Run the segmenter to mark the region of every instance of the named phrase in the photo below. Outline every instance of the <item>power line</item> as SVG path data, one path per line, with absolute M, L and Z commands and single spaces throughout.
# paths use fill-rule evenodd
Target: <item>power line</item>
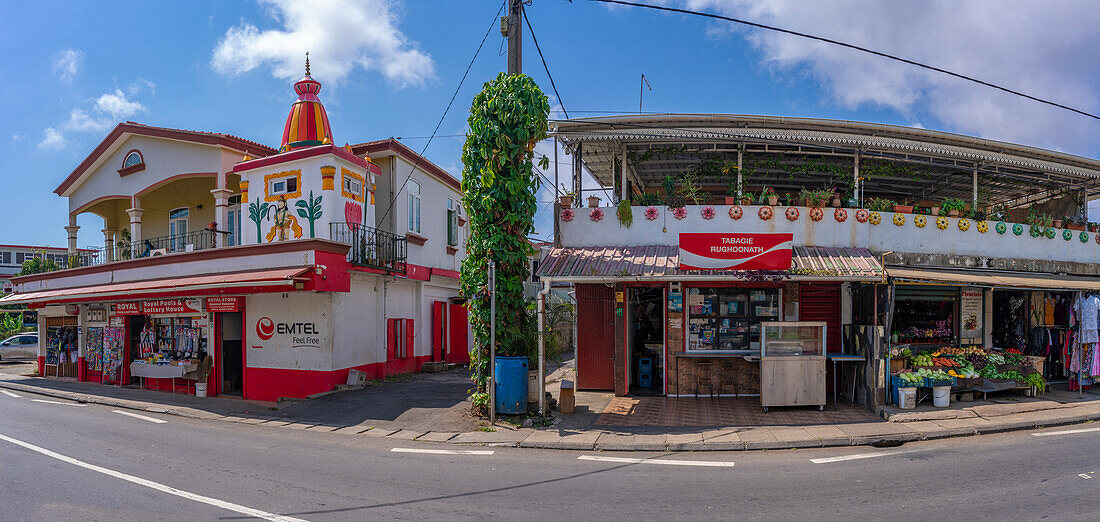
M 565 110 L 563 101 L 557 89 L 553 78 L 548 68 L 547 64 L 540 47 L 537 39 L 526 14 L 525 10 L 522 10 L 521 13 L 530 33 L 545 70 L 558 101 L 562 108 L 562 111 L 567 119 L 569 118 L 568 112 Z
M 972 77 L 908 59 L 840 41 L 782 28 L 716 14 L 669 7 L 617 0 L 589 0 L 595 2 L 623 5 L 698 16 L 732 22 L 823 42 L 855 50 L 937 72 L 985 86 L 1095 119 L 1100 120 L 1100 116 L 1058 103 L 1020 92 Z
M 404 188 L 421 161 L 426 150 L 435 136 L 449 111 L 471 69 L 487 38 L 491 31 L 498 23 L 499 16 L 504 6 L 502 5 L 494 16 L 490 25 L 468 65 L 461 79 L 444 111 L 423 148 L 411 167 L 409 172 L 402 184 L 395 192 L 386 211 L 380 219 L 384 220 L 393 208 L 399 194 Z

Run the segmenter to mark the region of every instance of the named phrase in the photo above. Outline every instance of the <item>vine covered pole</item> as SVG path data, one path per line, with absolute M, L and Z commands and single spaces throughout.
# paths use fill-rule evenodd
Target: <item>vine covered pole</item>
M 508 57 L 507 64 L 508 68 L 507 72 L 509 75 L 518 74 L 522 74 L 522 26 L 521 21 L 523 18 L 523 0 L 509 0 L 509 4 L 508 15 L 506 19 L 506 35 L 508 39 Z
M 490 424 L 495 426 L 496 408 L 496 375 L 495 370 L 496 346 L 496 269 L 494 260 L 488 260 L 488 270 L 490 301 L 490 351 L 489 380 L 490 402 L 489 406 L 490 416 Z

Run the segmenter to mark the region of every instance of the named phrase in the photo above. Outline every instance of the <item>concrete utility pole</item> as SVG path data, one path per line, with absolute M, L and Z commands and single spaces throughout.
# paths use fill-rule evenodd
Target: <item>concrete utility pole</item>
M 490 296 L 490 313 L 491 317 L 490 328 L 490 364 L 489 372 L 490 404 L 489 408 L 490 412 L 490 425 L 495 425 L 496 415 L 496 380 L 495 367 L 496 353 L 495 349 L 496 329 L 496 317 L 495 313 L 496 305 L 496 269 L 494 260 L 489 260 L 488 265 L 488 281 Z
M 509 4 L 508 12 L 508 16 L 502 19 L 502 34 L 508 38 L 508 48 L 507 71 L 508 75 L 517 74 L 522 74 L 522 36 L 523 8 L 524 0 L 508 0 Z

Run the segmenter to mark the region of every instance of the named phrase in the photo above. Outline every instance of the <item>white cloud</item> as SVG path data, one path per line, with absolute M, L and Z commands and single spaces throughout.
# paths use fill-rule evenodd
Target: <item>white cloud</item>
M 97 111 L 117 121 L 145 111 L 145 107 L 140 103 L 128 99 L 126 94 L 117 88 L 112 92 L 106 93 L 102 95 L 96 100 L 95 107 Z
M 840 0 L 830 2 L 723 0 L 679 0 L 667 2 L 692 9 L 704 10 L 843 41 L 940 67 L 1093 113 L 1100 107 L 1095 85 L 1100 78 L 1100 30 L 1100 3 L 1081 1 L 1041 2 L 959 2 L 943 0 L 917 3 Z M 725 22 L 715 22 L 709 34 L 737 33 L 762 54 L 762 64 L 793 81 L 807 79 L 818 82 L 834 101 L 847 108 L 870 107 L 894 110 L 902 121 L 935 120 L 952 131 L 1088 154 L 1100 145 L 1096 137 L 1100 127 L 1092 119 L 959 79 L 825 43 Z
M 25 135 L 16 133 L 12 135 L 12 141 L 15 142 L 19 141 L 25 138 L 26 137 Z
M 44 139 L 37 144 L 40 149 L 53 150 L 57 150 L 65 148 L 67 142 L 61 132 L 52 127 L 47 127 L 44 131 Z
M 60 126 L 65 130 L 78 132 L 97 131 L 101 132 L 107 130 L 112 125 L 112 121 L 108 118 L 102 117 L 92 117 L 81 108 L 75 108 L 70 111 L 70 118 Z
M 217 72 L 230 76 L 242 74 L 264 65 L 269 66 L 274 77 L 285 79 L 297 79 L 303 74 L 304 53 L 309 51 L 313 75 L 322 81 L 337 82 L 357 68 L 383 73 L 386 79 L 399 87 L 422 84 L 434 76 L 432 59 L 396 28 L 397 16 L 394 2 L 387 0 L 330 0 L 307 2 L 291 0 L 259 0 L 282 25 L 282 29 L 261 29 L 246 21 L 228 29 L 214 50 L 211 64 Z
M 72 81 L 78 72 L 81 63 L 84 57 L 84 53 L 78 49 L 62 49 L 55 57 L 53 64 L 53 70 L 58 73 L 61 80 L 67 82 Z

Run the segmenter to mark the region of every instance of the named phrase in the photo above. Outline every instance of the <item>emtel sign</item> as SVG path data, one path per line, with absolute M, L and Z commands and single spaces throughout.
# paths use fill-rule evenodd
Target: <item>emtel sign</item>
M 258 320 L 256 326 L 256 334 L 262 340 L 267 341 L 276 335 L 292 335 L 291 342 L 296 346 L 306 346 L 315 347 L 320 344 L 320 338 L 315 336 L 319 336 L 319 331 L 315 322 L 298 322 L 292 323 L 282 322 L 276 323 L 270 318 L 265 316 Z
M 256 330 L 257 335 L 263 340 L 270 340 L 275 332 L 275 326 L 272 320 L 266 316 L 257 321 Z

